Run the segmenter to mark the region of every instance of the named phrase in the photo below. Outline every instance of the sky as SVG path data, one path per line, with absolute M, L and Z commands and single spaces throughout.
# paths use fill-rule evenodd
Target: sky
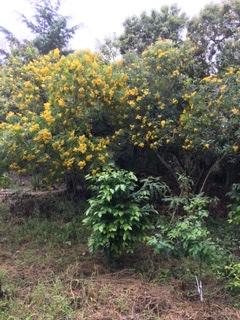
M 71 22 L 73 24 L 80 24 L 80 27 L 70 45 L 73 49 L 88 48 L 94 50 L 97 46 L 98 41 L 102 42 L 104 38 L 115 34 L 120 34 L 123 29 L 122 24 L 127 17 L 134 15 L 138 15 L 144 11 L 149 11 L 152 9 L 159 9 L 163 5 L 175 3 L 190 17 L 196 15 L 208 2 L 220 3 L 222 0 L 175 0 L 171 1 L 163 0 L 108 0 L 62 0 L 61 13 L 68 16 L 72 17 Z M 26 38 L 30 39 L 31 36 L 28 31 L 21 22 L 20 13 L 24 14 L 30 18 L 33 12 L 31 7 L 30 0 L 0 0 L 2 2 L 0 14 L 0 25 L 8 29 L 19 38 Z M 0 44 L 3 45 L 1 38 L 0 40 Z

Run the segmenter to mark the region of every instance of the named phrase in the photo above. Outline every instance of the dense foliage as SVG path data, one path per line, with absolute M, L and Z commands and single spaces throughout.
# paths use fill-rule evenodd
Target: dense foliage
M 78 26 L 68 26 L 69 17 L 63 16 L 59 12 L 61 1 L 57 0 L 55 4 L 49 0 L 42 0 L 44 1 L 34 3 L 34 9 L 35 13 L 31 20 L 24 15 L 22 15 L 23 21 L 27 27 L 35 36 L 32 42 L 35 47 L 39 50 L 40 54 L 46 54 L 52 50 L 57 48 L 61 51 L 65 50 L 70 40 L 73 36 L 77 30 Z
M 197 47 L 198 48 L 196 56 L 201 63 L 206 73 L 211 72 L 216 72 L 220 69 L 232 66 L 239 66 L 239 48 L 240 40 L 239 35 L 240 27 L 239 23 L 240 15 L 240 4 L 238 0 L 229 0 L 219 4 L 209 4 L 200 12 L 199 16 L 193 18 L 189 21 L 188 28 L 188 36 Z
M 134 16 L 125 20 L 123 24 L 124 28 L 124 32 L 119 38 L 119 44 L 121 53 L 123 54 L 130 51 L 134 51 L 138 53 L 142 53 L 147 47 L 159 39 L 170 39 L 177 42 L 181 41 L 182 36 L 182 32 L 187 20 L 186 15 L 180 11 L 180 9 L 175 5 L 161 7 L 160 13 L 153 9 L 149 15 L 145 12 L 142 13 L 140 17 Z
M 41 54 L 46 54 L 57 48 L 64 53 L 69 53 L 68 43 L 72 39 L 79 26 L 75 25 L 70 27 L 68 23 L 69 21 L 69 17 L 61 15 L 59 11 L 61 4 L 60 0 L 53 1 L 49 0 L 37 1 L 36 0 L 31 2 L 34 12 L 33 17 L 29 18 L 23 14 L 21 14 L 22 21 L 33 35 L 33 40 L 20 40 L 9 30 L 2 26 L 0 26 L 0 32 L 4 37 L 7 47 L 5 48 L 0 48 L 0 55 L 4 58 L 10 58 L 14 51 L 22 51 L 22 48 L 30 46 L 35 48 Z

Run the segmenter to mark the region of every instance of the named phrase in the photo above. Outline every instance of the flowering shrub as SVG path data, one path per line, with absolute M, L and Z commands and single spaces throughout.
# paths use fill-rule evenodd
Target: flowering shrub
M 208 76 L 202 79 L 194 78 L 194 49 L 187 42 L 177 47 L 170 41 L 160 41 L 146 49 L 140 57 L 131 54 L 122 61 L 109 64 L 98 55 L 87 51 L 78 52 L 62 57 L 57 49 L 48 54 L 25 63 L 15 57 L 10 64 L 1 66 L 0 78 L 1 130 L 0 141 L 2 166 L 20 173 L 40 173 L 47 181 L 60 180 L 69 173 L 85 173 L 92 170 L 94 174 L 112 155 L 118 160 L 117 150 L 123 151 L 126 163 L 129 157 L 128 150 L 132 148 L 151 152 L 176 180 L 177 171 L 184 171 L 199 183 L 201 192 L 214 166 L 209 170 L 209 163 L 219 161 L 224 157 L 238 155 L 240 134 L 238 129 L 239 117 L 239 71 L 232 68 L 221 74 Z
M 8 109 L 4 115 L 5 119 L 1 124 L 1 142 L 2 158 L 6 159 L 7 167 L 20 173 L 28 172 L 40 172 L 47 180 L 60 179 L 68 172 L 84 172 L 88 169 L 96 170 L 100 166 L 106 162 L 109 157 L 108 146 L 130 95 L 127 88 L 127 75 L 120 71 L 118 65 L 107 65 L 96 55 L 89 52 L 78 52 L 65 57 L 60 55 L 57 49 L 46 56 L 42 56 L 27 64 L 19 65 L 17 77 L 11 76 L 11 70 L 6 66 L 2 68 L 2 80 L 8 74 L 8 83 L 2 83 L 3 90 L 7 84 L 9 90 L 9 99 L 12 103 L 3 106 Z
M 203 78 L 195 87 L 191 94 L 187 95 L 186 99 L 188 103 L 186 108 L 183 111 L 180 118 L 181 131 L 181 135 L 184 139 L 183 148 L 187 150 L 208 150 L 217 155 L 239 153 L 239 140 L 240 136 L 239 125 L 240 116 L 239 93 L 240 71 L 230 68 L 220 75 L 213 75 Z

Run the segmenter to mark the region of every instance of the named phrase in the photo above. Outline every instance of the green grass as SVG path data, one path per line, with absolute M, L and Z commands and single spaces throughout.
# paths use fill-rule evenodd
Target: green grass
M 72 302 L 69 295 L 69 288 L 60 277 L 70 266 L 83 257 L 86 250 L 86 241 L 87 237 L 86 232 L 81 223 L 82 217 L 80 210 L 82 210 L 85 204 L 80 204 L 80 207 L 75 208 L 66 202 L 63 209 L 63 203 L 59 203 L 59 212 L 54 212 L 49 219 L 39 214 L 27 218 L 19 217 L 12 217 L 7 209 L 3 205 L 0 209 L 0 243 L 1 247 L 0 256 L 0 320 L 18 320 L 37 319 L 41 320 L 60 319 L 76 319 L 74 310 L 71 305 Z
M 0 319 L 4 320 L 11 319 L 21 320 L 32 319 L 46 320 L 63 319 L 74 319 L 74 311 L 71 307 L 71 302 L 69 298 L 66 294 L 63 284 L 60 280 L 56 279 L 53 283 L 46 283 L 40 282 L 33 288 L 23 297 L 17 295 L 10 297 L 6 296 L 6 298 L 2 300 L 2 304 L 0 307 Z

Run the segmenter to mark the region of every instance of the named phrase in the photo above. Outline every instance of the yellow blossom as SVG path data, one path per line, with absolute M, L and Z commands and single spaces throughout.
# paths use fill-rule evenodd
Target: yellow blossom
M 6 118 L 7 120 L 13 116 L 15 115 L 14 112 L 11 111 L 7 113 Z
M 236 152 L 240 149 L 239 148 L 237 145 L 233 145 L 235 146 L 232 146 L 233 151 Z
M 95 78 L 97 79 L 93 79 L 92 82 L 94 85 L 100 85 L 102 82 L 103 81 L 99 78 Z
M 233 67 L 229 67 L 227 70 L 226 74 L 229 75 L 235 74 L 234 73 L 234 68 Z
M 44 106 L 44 113 L 43 111 L 41 115 L 44 120 L 50 125 L 54 122 L 54 119 L 51 112 L 50 107 L 51 106 L 50 103 L 45 103 Z
M 164 128 L 166 123 L 166 121 L 165 120 L 161 120 L 161 122 L 160 123 L 162 128 Z
M 39 131 L 37 135 L 34 139 L 34 141 L 39 141 L 44 143 L 45 144 L 49 142 L 52 138 L 52 135 L 50 131 L 47 130 L 49 129 L 43 129 Z
M 101 155 L 97 158 L 103 163 L 105 163 L 107 159 L 106 160 L 106 156 L 102 155 Z
M 90 154 L 86 156 L 86 161 L 89 161 L 94 157 Z
M 128 104 L 132 107 L 134 107 L 136 104 L 134 100 L 130 100 L 129 102 L 128 100 Z
M 28 155 L 23 156 L 23 160 L 31 161 L 35 159 L 36 157 L 36 156 L 32 154 L 28 154 Z
M 64 100 L 61 98 L 59 99 L 58 100 L 58 105 L 61 107 L 63 107 L 65 104 Z
M 138 95 L 138 89 L 137 88 L 133 88 L 128 90 L 128 94 L 134 96 Z
M 78 165 L 81 170 L 86 166 L 86 162 L 84 161 L 79 161 Z
M 85 135 L 81 135 L 80 137 L 79 135 L 79 143 L 82 143 L 86 141 L 86 136 Z
M 83 154 L 86 153 L 87 147 L 88 146 L 84 143 L 80 143 L 78 147 L 73 150 L 78 151 Z
M 161 58 L 167 55 L 167 52 L 163 51 L 160 50 L 158 54 L 158 58 Z
M 53 149 L 56 150 L 60 150 L 62 145 L 64 144 L 64 141 L 60 140 L 59 140 L 57 141 L 56 141 L 53 143 L 52 144 Z
M 179 70 L 174 70 L 172 74 L 174 75 L 172 76 L 178 76 L 180 74 Z
M 13 124 L 15 125 L 11 125 L 13 126 L 11 127 L 13 131 L 20 131 L 21 129 L 21 128 L 20 124 Z
M 81 95 L 85 92 L 85 89 L 83 88 L 81 88 L 78 90 Z
M 91 173 L 93 176 L 96 175 L 96 174 L 98 170 L 94 169 L 91 171 Z
M 9 166 L 11 170 L 15 170 L 13 171 L 19 170 L 19 166 L 15 163 L 17 162 L 12 162 L 14 163 L 10 164 L 10 166 Z
M 239 109 L 238 109 L 235 107 L 231 109 L 232 113 L 235 115 L 239 114 Z
M 53 57 L 57 59 L 58 58 L 60 57 L 60 52 L 58 48 L 57 48 L 53 50 Z
M 74 158 L 70 158 L 72 159 L 68 159 L 64 161 L 64 165 L 69 169 L 72 168 L 74 162 Z

